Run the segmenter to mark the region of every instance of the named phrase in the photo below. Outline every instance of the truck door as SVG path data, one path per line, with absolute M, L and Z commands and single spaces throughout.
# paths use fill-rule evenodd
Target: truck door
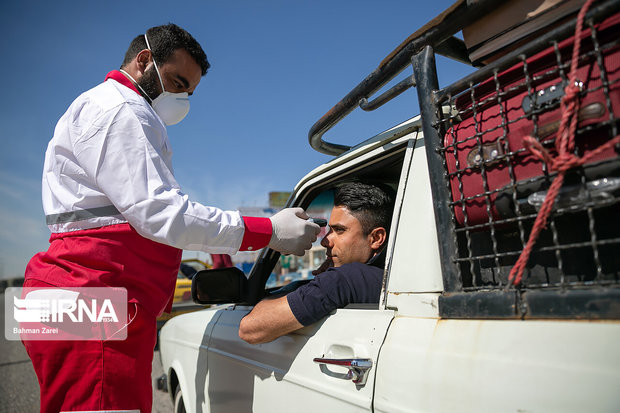
M 250 345 L 239 339 L 238 332 L 240 320 L 251 309 L 247 307 L 237 307 L 223 313 L 215 327 L 209 346 L 208 370 L 214 374 L 207 380 L 208 386 L 205 390 L 210 406 L 202 411 L 221 412 L 247 412 L 252 411 L 287 412 L 293 411 L 356 412 L 371 411 L 375 367 L 380 347 L 393 315 L 392 311 L 366 308 L 354 308 L 340 309 L 328 317 L 324 321 L 279 338 L 272 342 L 258 345 Z M 353 384 L 354 377 L 347 377 L 347 368 L 313 362 L 317 357 L 341 360 L 353 359 L 370 361 L 371 367 L 367 371 L 364 383 Z

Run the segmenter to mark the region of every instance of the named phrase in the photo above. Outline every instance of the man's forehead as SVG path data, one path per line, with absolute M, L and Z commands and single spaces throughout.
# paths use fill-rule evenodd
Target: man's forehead
M 345 206 L 334 206 L 330 218 L 330 226 L 333 226 L 336 222 L 359 221 L 351 211 Z

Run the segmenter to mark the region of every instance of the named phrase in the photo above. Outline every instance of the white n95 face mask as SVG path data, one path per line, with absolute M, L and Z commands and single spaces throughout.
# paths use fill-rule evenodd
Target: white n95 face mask
M 179 93 L 173 93 L 165 91 L 164 85 L 156 63 L 153 56 L 153 61 L 162 89 L 162 93 L 153 100 L 151 105 L 155 111 L 166 125 L 173 125 L 179 123 L 188 114 L 190 107 L 189 96 L 187 92 Z M 146 34 L 144 35 L 147 47 L 152 53 Z
M 179 123 L 187 114 L 189 112 L 190 106 L 189 100 L 187 92 L 179 93 L 172 93 L 164 91 L 157 98 L 152 101 L 152 106 L 154 110 L 160 117 L 166 125 L 173 125 Z

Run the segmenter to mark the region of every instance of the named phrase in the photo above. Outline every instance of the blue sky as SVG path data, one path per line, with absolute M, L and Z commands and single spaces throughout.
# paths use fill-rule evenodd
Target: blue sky
M 40 182 L 45 149 L 57 121 L 72 101 L 82 92 L 101 82 L 109 70 L 118 69 L 130 40 L 151 26 L 173 22 L 188 30 L 201 43 L 212 66 L 192 97 L 190 113 L 183 122 L 168 129 L 174 152 L 173 162 L 177 179 L 193 200 L 224 209 L 268 205 L 268 191 L 289 191 L 308 171 L 332 158 L 311 149 L 306 138 L 309 128 L 376 67 L 382 59 L 414 31 L 449 6 L 452 1 L 438 0 L 431 2 L 404 0 L 364 1 L 313 0 L 120 2 L 70 1 L 3 1 L 0 5 L 0 52 L 4 63 L 0 68 L 3 96 L 0 102 L 0 130 L 5 147 L 0 152 L 0 277 L 20 275 L 32 254 L 47 248 L 49 235 L 41 205 Z M 419 113 L 415 91 L 411 90 L 372 114 L 357 110 L 325 136 L 326 140 L 348 144 L 354 144 Z M 445 84 L 462 76 L 468 68 L 452 62 L 439 69 Z M 410 68 L 391 83 L 411 73 Z

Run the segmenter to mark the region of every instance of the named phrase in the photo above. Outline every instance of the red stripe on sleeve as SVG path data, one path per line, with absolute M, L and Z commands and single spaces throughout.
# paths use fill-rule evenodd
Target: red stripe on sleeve
M 245 232 L 239 251 L 254 251 L 266 247 L 271 239 L 272 235 L 272 224 L 270 218 L 256 217 L 242 217 L 245 225 Z

